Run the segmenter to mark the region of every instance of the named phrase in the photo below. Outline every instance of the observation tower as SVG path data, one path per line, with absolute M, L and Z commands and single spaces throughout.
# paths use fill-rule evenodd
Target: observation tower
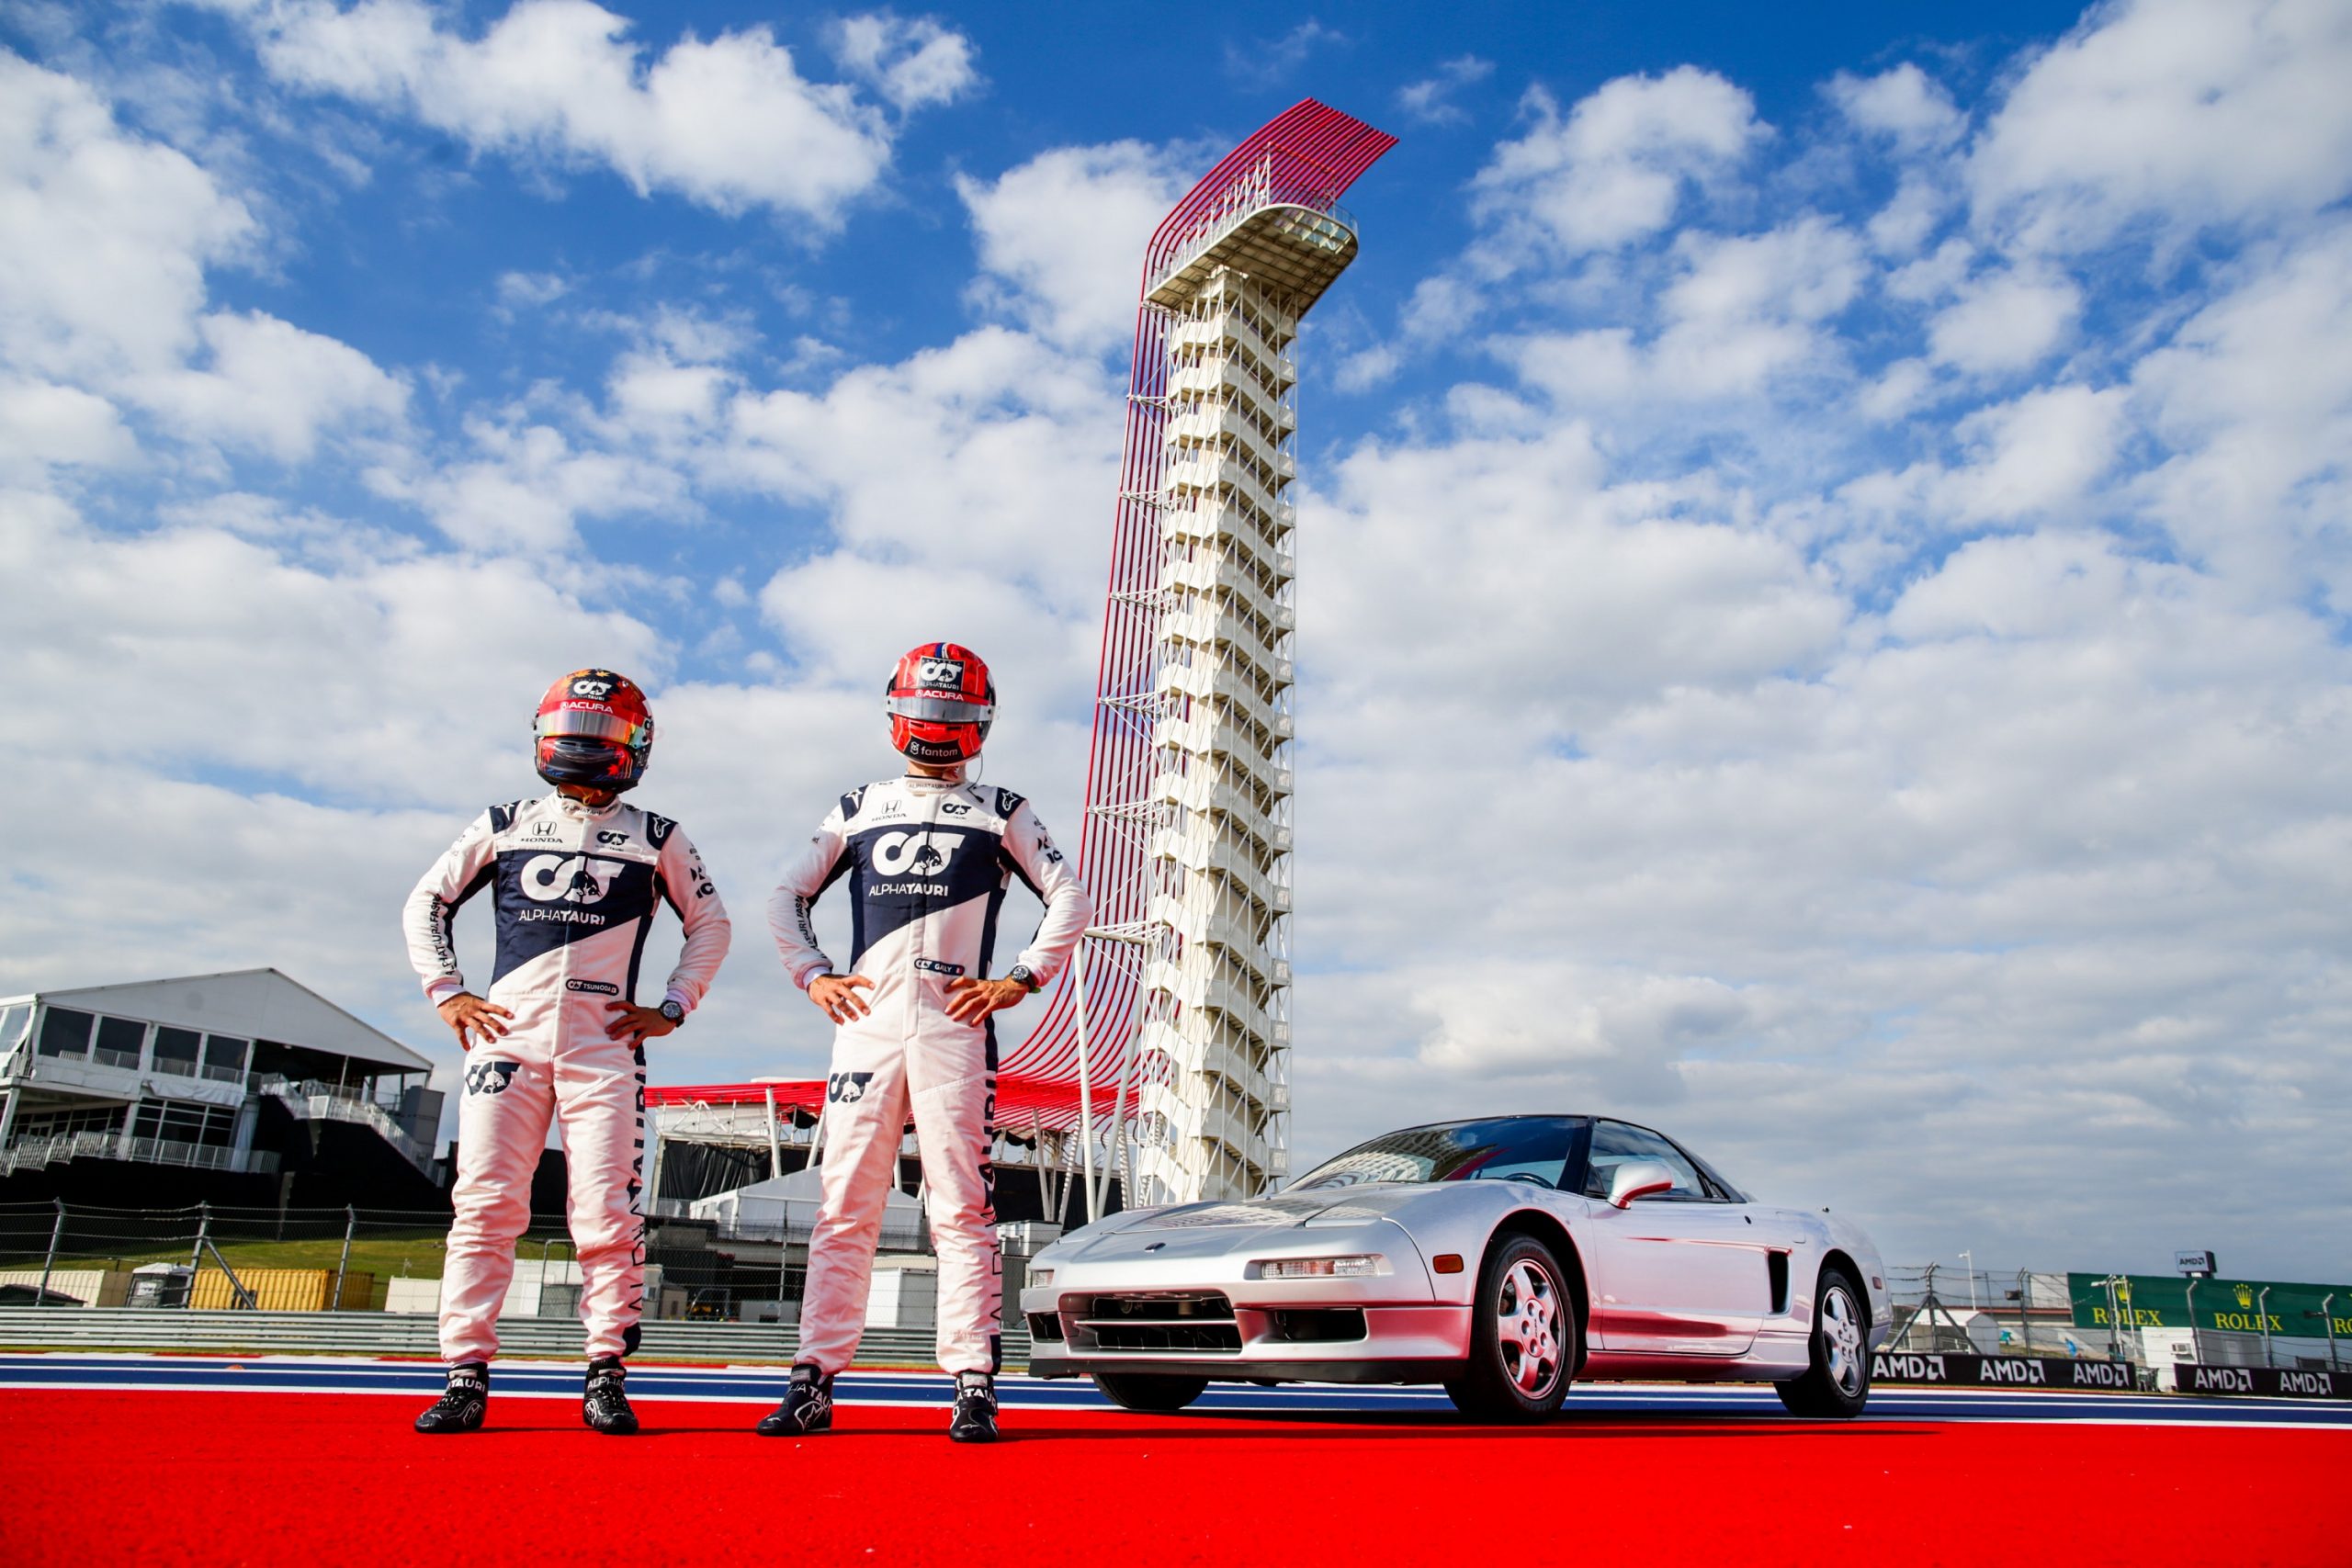
M 1079 1080 L 1081 1148 L 1091 1204 L 1115 1168 L 1132 1205 L 1255 1195 L 1288 1172 L 1292 726 L 1297 339 L 1301 320 L 1358 254 L 1358 223 L 1337 198 L 1396 139 L 1309 98 L 1267 124 L 1215 166 L 1160 223 L 1146 250 L 1079 863 L 1099 916 L 1035 1030 L 1006 1064 L 1008 1072 Z

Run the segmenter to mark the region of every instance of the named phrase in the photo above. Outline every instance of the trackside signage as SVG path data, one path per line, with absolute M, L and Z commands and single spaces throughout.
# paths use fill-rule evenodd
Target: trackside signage
M 2288 1397 L 2352 1399 L 2352 1372 L 2182 1363 L 2176 1368 L 2177 1388 L 2183 1393 Z
M 2331 1337 L 2352 1339 L 2352 1286 L 2140 1275 L 2118 1276 L 2110 1288 L 2106 1275 L 2071 1273 L 2067 1276 L 2074 1325 L 2085 1328 L 2196 1329 L 2319 1339 Z
M 2065 1390 L 2096 1389 L 2129 1391 L 2135 1387 L 2135 1369 L 2131 1363 L 2042 1357 L 2002 1357 L 1959 1353 L 1922 1353 L 1880 1350 L 1872 1355 L 1872 1380 L 1878 1382 L 1939 1384 L 1977 1387 L 2011 1387 Z

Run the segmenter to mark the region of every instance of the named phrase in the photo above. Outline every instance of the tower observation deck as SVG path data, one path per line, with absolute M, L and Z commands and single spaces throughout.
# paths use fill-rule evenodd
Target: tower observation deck
M 1296 340 L 1301 320 L 1358 254 L 1358 223 L 1337 198 L 1396 139 L 1310 99 L 1283 113 L 1230 152 L 1168 214 L 1148 246 L 1141 286 L 1080 860 L 1101 920 L 1008 1071 L 1078 1078 L 1087 1106 L 1086 1157 L 1108 1134 L 1094 1183 L 1116 1168 L 1133 1201 L 1163 1202 L 1256 1194 L 1288 1172 L 1295 528 Z

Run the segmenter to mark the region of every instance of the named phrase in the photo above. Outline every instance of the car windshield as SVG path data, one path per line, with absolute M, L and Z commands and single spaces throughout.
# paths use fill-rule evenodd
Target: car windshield
M 1555 1188 L 1560 1182 L 1573 1139 L 1585 1124 L 1584 1118 L 1559 1116 L 1515 1116 L 1419 1127 L 1385 1134 L 1349 1150 L 1315 1168 L 1288 1190 L 1292 1191 L 1327 1190 L 1374 1183 L 1422 1183 L 1474 1179 L 1520 1179 Z

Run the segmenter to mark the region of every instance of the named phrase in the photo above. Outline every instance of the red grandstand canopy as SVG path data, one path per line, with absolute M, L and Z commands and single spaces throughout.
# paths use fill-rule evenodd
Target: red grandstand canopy
M 995 1124 L 1007 1134 L 1023 1134 L 1035 1126 L 1063 1132 L 1078 1126 L 1080 1119 L 1080 1088 L 1076 1082 L 1022 1075 L 1001 1075 L 999 1078 Z M 797 1111 L 812 1116 L 821 1112 L 826 1085 L 823 1079 L 649 1088 L 645 1098 L 649 1107 L 764 1105 L 772 1090 L 780 1114 Z M 1098 1084 L 1093 1090 L 1092 1114 L 1099 1119 L 1114 1114 L 1114 1092 L 1109 1085 Z M 1137 1092 L 1130 1090 L 1126 1110 L 1129 1116 L 1136 1114 Z

